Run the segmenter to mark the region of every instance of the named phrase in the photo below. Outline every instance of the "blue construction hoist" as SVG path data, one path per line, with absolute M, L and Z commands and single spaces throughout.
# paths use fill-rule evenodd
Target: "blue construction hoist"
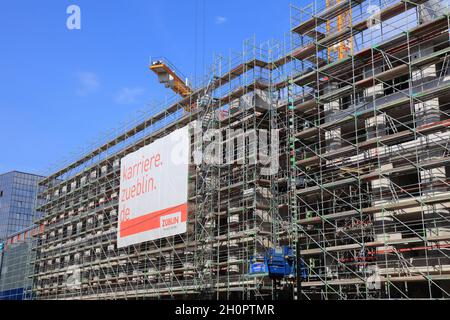
M 296 257 L 293 251 L 293 249 L 287 246 L 284 246 L 280 248 L 270 248 L 265 255 L 257 255 L 250 257 L 249 275 L 254 276 L 268 276 L 272 278 L 296 278 Z M 300 266 L 302 275 L 303 278 L 307 273 L 305 266 Z

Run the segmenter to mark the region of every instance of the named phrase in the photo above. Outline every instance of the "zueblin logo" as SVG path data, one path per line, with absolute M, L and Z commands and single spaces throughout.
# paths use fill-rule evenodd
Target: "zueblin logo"
M 160 225 L 162 229 L 172 229 L 176 227 L 177 225 L 181 223 L 181 212 L 178 212 L 170 215 L 162 216 L 160 219 Z

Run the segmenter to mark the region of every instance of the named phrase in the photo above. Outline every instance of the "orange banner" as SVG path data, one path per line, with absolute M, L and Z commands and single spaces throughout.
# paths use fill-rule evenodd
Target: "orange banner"
M 121 223 L 120 236 L 125 237 L 131 236 L 136 234 L 161 228 L 161 222 L 163 217 L 171 215 L 175 213 L 181 212 L 181 221 L 177 222 L 180 223 L 187 222 L 187 202 L 185 204 L 155 212 L 147 214 L 137 218 L 126 221 Z

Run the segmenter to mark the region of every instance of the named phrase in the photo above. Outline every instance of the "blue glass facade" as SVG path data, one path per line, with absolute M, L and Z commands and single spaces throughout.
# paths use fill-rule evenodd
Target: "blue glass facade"
M 7 242 L 4 240 L 17 238 L 17 234 L 29 230 L 35 218 L 39 217 L 39 213 L 35 212 L 36 202 L 36 198 L 38 190 L 38 182 L 42 177 L 36 175 L 19 172 L 14 171 L 0 175 L 0 242 Z M 0 253 L 0 300 L 22 300 L 24 297 L 24 290 L 32 285 L 27 275 L 27 263 L 31 248 L 30 238 L 24 239 L 23 233 L 21 239 L 12 244 L 6 245 Z
M 0 300 L 24 300 L 24 290 L 23 288 L 19 288 L 17 289 L 9 290 L 1 292 L 0 293 Z
M 42 177 L 35 175 L 15 171 L 0 175 L 0 239 L 4 239 L 9 235 L 16 233 L 26 228 L 30 227 L 34 217 L 38 217 L 39 215 L 35 210 L 36 200 L 36 196 L 38 189 L 38 182 Z
M 20 242 L 9 245 L 0 254 L 0 300 L 21 300 L 26 299 L 25 290 L 31 288 L 31 280 L 28 276 L 29 269 L 27 264 L 31 251 L 31 239 L 29 238 Z

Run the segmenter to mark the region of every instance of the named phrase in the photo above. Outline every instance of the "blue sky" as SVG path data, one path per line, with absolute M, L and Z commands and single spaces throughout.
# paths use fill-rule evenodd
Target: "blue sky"
M 119 126 L 121 122 L 134 117 L 141 109 L 148 110 L 150 101 L 163 101 L 171 97 L 172 93 L 163 88 L 148 68 L 149 56 L 165 56 L 187 75 L 203 74 L 203 65 L 212 62 L 214 53 L 228 54 L 230 50 L 242 51 L 242 41 L 255 35 L 260 42 L 272 39 L 281 39 L 289 30 L 289 2 L 301 7 L 306 0 L 230 0 L 226 1 L 206 0 L 163 1 L 157 0 L 70 0 L 15 0 L 2 2 L 0 14 L 0 173 L 12 170 L 18 170 L 46 174 L 49 169 L 89 143 L 95 142 L 101 133 Z M 73 3 L 81 8 L 81 30 L 67 30 L 66 25 L 66 8 Z

